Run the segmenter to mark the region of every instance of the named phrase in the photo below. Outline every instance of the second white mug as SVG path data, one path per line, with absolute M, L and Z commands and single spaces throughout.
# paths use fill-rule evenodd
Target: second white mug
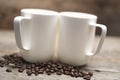
M 106 35 L 106 32 L 107 30 L 105 25 L 99 24 L 96 23 L 97 19 L 97 16 L 91 14 L 76 12 L 61 12 L 60 15 L 60 28 L 58 46 L 58 59 L 63 62 L 66 63 L 76 65 L 83 65 L 87 63 L 89 59 L 89 57 L 96 54 L 100 51 L 104 40 Z M 97 27 L 101 28 L 102 32 L 101 35 L 101 39 L 97 48 L 96 53 L 92 52 L 93 42 L 94 44 L 95 31 L 96 27 Z

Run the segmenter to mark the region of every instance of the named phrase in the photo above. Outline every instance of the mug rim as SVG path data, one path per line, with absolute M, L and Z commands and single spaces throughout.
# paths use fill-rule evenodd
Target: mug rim
M 65 12 L 61 12 L 60 15 L 73 18 L 77 18 L 88 19 L 97 19 L 97 16 L 93 14 L 86 13 L 80 12 L 67 11 L 63 11 Z
M 41 9 L 36 9 L 38 8 L 35 9 L 31 8 L 27 8 L 25 9 L 21 9 L 21 13 L 26 13 L 34 15 L 50 15 L 48 16 L 53 15 L 57 15 L 59 13 L 53 10 Z

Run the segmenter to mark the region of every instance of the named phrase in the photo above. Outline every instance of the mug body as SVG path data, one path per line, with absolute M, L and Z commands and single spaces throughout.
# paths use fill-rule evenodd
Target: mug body
M 60 15 L 60 28 L 58 49 L 58 59 L 63 62 L 70 64 L 77 65 L 83 65 L 87 63 L 89 59 L 89 56 L 86 55 L 87 53 L 92 52 L 92 48 L 95 35 L 95 27 L 92 27 L 88 24 L 92 23 L 96 23 L 96 21 L 97 17 L 93 15 L 84 13 L 74 12 L 61 12 Z
M 23 24 L 21 32 L 21 35 L 23 46 L 29 47 L 30 50 L 26 51 L 27 50 L 21 50 L 22 55 L 25 60 L 31 62 L 41 62 L 45 61 L 52 60 L 52 59 L 54 55 L 54 49 L 55 41 L 56 31 L 57 15 L 58 13 L 54 11 L 47 10 L 37 9 L 22 9 L 21 11 L 21 15 L 26 17 L 30 17 L 31 19 L 30 23 L 29 23 L 30 25 L 28 26 L 24 24 Z M 25 29 L 26 27 L 30 29 Z

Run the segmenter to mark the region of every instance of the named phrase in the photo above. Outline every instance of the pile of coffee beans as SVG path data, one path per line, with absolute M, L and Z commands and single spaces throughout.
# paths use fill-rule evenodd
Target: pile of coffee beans
M 63 74 L 68 75 L 72 77 L 77 77 L 75 78 L 80 77 L 81 77 L 85 80 L 90 80 L 93 75 L 93 73 L 91 72 L 87 72 L 89 71 L 82 70 L 80 66 L 74 66 L 66 64 L 59 62 L 52 62 L 52 61 L 40 63 L 31 63 L 24 61 L 22 57 L 16 54 L 11 54 L 13 55 L 6 55 L 2 57 L 4 58 L 0 60 L 0 67 L 7 67 L 6 72 L 12 72 L 12 68 L 13 70 L 14 68 L 18 70 L 18 72 L 22 73 L 25 69 L 27 75 L 29 76 L 33 74 L 37 76 L 37 75 L 47 73 L 45 74 L 50 75 L 54 73 L 58 75 L 62 75 Z

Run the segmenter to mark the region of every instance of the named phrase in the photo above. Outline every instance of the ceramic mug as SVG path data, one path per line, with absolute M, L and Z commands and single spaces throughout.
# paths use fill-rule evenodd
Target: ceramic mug
M 106 35 L 107 29 L 105 25 L 99 24 L 96 23 L 97 17 L 97 16 L 91 14 L 76 12 L 61 12 L 60 15 L 60 30 L 59 34 L 58 49 L 58 59 L 63 62 L 66 63 L 76 65 L 83 65 L 87 63 L 89 59 L 89 57 L 94 55 L 98 53 L 101 49 L 102 45 Z M 101 28 L 102 32 L 101 33 L 101 38 L 97 48 L 96 52 L 92 52 L 93 42 L 94 42 L 95 34 L 96 27 Z
M 56 33 L 56 28 L 58 13 L 54 11 L 42 9 L 22 9 L 21 12 L 21 16 L 19 16 L 15 17 L 14 22 L 14 28 L 16 41 L 17 45 L 19 48 L 23 58 L 27 61 L 32 62 L 40 62 L 47 61 L 52 59 L 54 54 L 54 49 Z

